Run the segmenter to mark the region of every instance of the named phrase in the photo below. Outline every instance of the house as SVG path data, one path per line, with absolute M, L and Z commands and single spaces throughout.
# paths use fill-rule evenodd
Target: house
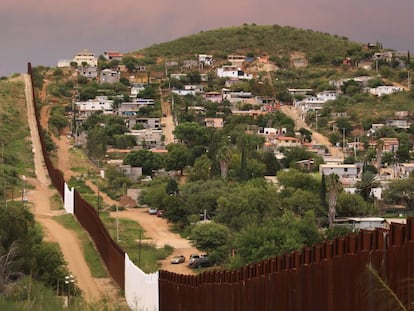
M 199 67 L 199 62 L 196 60 L 184 60 L 181 68 L 185 70 L 189 70 L 198 69 Z
M 212 66 L 214 63 L 213 55 L 203 54 L 198 54 L 198 62 L 203 63 L 203 64 L 208 66 Z
M 387 62 L 391 62 L 393 58 L 393 53 L 390 51 L 386 51 L 384 52 L 376 52 L 372 57 L 373 60 L 375 61 L 382 60 Z
M 261 128 L 258 130 L 258 134 L 261 134 L 267 136 L 267 135 L 282 136 L 286 134 L 287 133 L 287 129 L 285 128 Z
M 322 91 L 324 92 L 317 93 L 316 96 L 309 96 L 299 101 L 294 101 L 294 105 L 304 113 L 306 113 L 309 111 L 321 110 L 326 102 L 332 100 L 336 100 L 337 98 L 337 92 L 333 91 Z
M 275 138 L 275 143 L 277 147 L 297 147 L 301 146 L 299 139 L 294 137 L 280 136 L 279 136 Z
M 103 57 L 107 60 L 109 61 L 113 60 L 116 60 L 121 61 L 123 56 L 123 54 L 117 51 L 106 51 L 103 53 Z
M 186 79 L 187 75 L 188 74 L 170 74 L 170 78 L 173 79 L 182 80 Z
M 97 78 L 98 74 L 97 69 L 97 67 L 93 66 L 84 66 L 86 67 L 81 66 L 80 68 L 79 66 L 77 70 L 79 74 L 85 77 L 90 79 Z
M 241 67 L 244 62 L 245 62 L 246 58 L 246 56 L 242 55 L 231 54 L 227 56 L 227 61 L 231 63 L 231 65 L 237 67 Z
M 137 145 L 147 149 L 156 149 L 162 146 L 164 146 L 164 137 L 163 133 L 161 129 L 143 129 L 141 130 L 132 130 L 129 132 L 125 133 L 125 135 L 130 135 L 135 137 Z
M 345 83 L 352 80 L 358 83 L 361 87 L 365 87 L 368 85 L 369 81 L 373 79 L 375 77 L 369 76 L 358 76 L 360 77 L 349 78 L 337 80 L 330 80 L 329 83 L 330 85 L 334 86 L 338 89 L 340 89 L 344 84 Z
M 305 96 L 313 93 L 313 89 L 300 89 L 288 88 L 288 92 L 292 95 L 295 96 L 299 95 L 301 96 Z
M 205 118 L 204 122 L 206 127 L 223 128 L 224 122 L 223 118 Z
M 129 128 L 133 128 L 136 124 L 140 124 L 146 129 L 161 129 L 161 119 L 159 118 L 141 117 L 137 117 L 139 118 L 133 118 L 129 120 Z
M 77 116 L 79 120 L 83 120 L 88 118 L 91 115 L 96 112 L 102 111 L 104 115 L 105 114 L 113 114 L 113 100 L 109 100 L 106 96 L 99 96 L 95 98 L 95 99 L 84 102 L 78 101 L 80 102 L 75 102 L 75 104 L 78 114 Z
M 135 97 L 141 92 L 145 90 L 145 85 L 142 83 L 133 83 L 131 87 L 130 92 L 131 96 Z
M 382 151 L 385 152 L 395 152 L 397 151 L 399 147 L 399 143 L 398 138 L 381 138 L 381 139 L 383 143 Z
M 362 166 L 357 164 L 338 164 L 334 163 L 336 164 L 322 164 L 319 166 L 319 170 L 320 174 L 324 174 L 326 176 L 331 174 L 335 174 L 339 176 L 340 179 L 344 179 L 344 178 L 348 179 L 350 178 L 354 179 L 356 178 L 360 178 L 362 174 Z
M 380 217 L 346 217 L 342 218 L 336 218 L 334 221 L 334 225 L 337 226 L 345 226 L 351 228 L 353 232 L 360 230 L 373 230 L 377 228 L 382 228 L 387 229 L 388 225 L 385 219 Z
M 411 124 L 409 122 L 407 119 L 388 119 L 390 120 L 386 120 L 386 126 L 399 128 L 402 129 L 409 129 Z
M 414 170 L 414 163 L 399 163 L 398 166 L 398 175 L 403 178 L 408 178 Z
M 403 91 L 404 90 L 400 87 L 392 86 L 379 86 L 375 88 L 367 88 L 366 91 L 373 95 L 378 96 L 382 96 Z
M 73 62 L 77 63 L 77 66 L 84 66 L 85 63 L 87 66 L 96 67 L 97 65 L 97 59 L 93 53 L 86 49 L 84 49 L 84 50 L 76 54 L 76 55 L 73 60 Z
M 252 74 L 247 74 L 242 71 L 240 67 L 224 65 L 220 68 L 217 68 L 217 69 L 216 73 L 218 77 L 223 78 L 230 78 L 242 80 L 250 80 L 254 77 L 253 76 Z
M 223 96 L 221 92 L 207 92 L 203 94 L 203 98 L 207 100 L 212 102 L 219 103 L 223 100 Z
M 197 94 L 195 90 L 187 89 L 189 90 L 180 90 L 174 89 L 173 88 L 172 93 L 182 96 L 191 95 L 195 96 Z
M 100 83 L 108 83 L 112 84 L 120 81 L 120 72 L 118 71 L 113 70 L 109 69 L 105 69 L 100 72 Z

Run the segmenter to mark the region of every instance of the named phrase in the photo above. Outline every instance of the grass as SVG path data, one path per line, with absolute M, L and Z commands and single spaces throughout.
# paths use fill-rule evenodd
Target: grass
M 52 197 L 49 198 L 50 204 L 52 210 L 62 210 L 63 208 L 63 202 L 61 198 L 59 193 L 55 193 Z
M 164 259 L 173 252 L 173 248 L 170 246 L 165 246 L 162 248 L 157 248 L 151 243 L 147 243 L 145 233 L 138 223 L 132 220 L 123 219 L 119 219 L 119 245 L 127 252 L 130 259 L 146 273 L 150 273 L 159 270 L 160 266 L 157 261 Z M 105 225 L 115 242 L 116 240 L 116 219 L 111 217 L 106 213 L 101 213 L 100 215 L 101 219 Z
M 91 240 L 90 239 L 88 234 L 74 218 L 71 214 L 62 215 L 54 217 L 54 219 L 67 228 L 73 231 L 77 234 L 78 238 L 82 243 L 82 247 L 85 259 L 91 271 L 92 276 L 96 278 L 104 278 L 109 276 L 100 257 Z

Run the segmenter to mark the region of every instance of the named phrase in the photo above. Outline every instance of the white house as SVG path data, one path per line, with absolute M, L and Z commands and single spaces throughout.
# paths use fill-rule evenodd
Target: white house
M 97 65 L 98 60 L 97 59 L 95 56 L 95 54 L 86 49 L 84 49 L 84 50 L 76 54 L 76 55 L 73 60 L 73 62 L 76 62 L 78 66 L 83 66 L 84 62 L 85 63 L 89 66 L 91 66 L 96 67 Z
M 351 179 L 360 178 L 362 173 L 362 168 L 360 165 L 354 164 L 340 164 L 334 163 L 336 164 L 322 164 L 319 166 L 319 170 L 320 174 L 324 174 L 326 176 L 331 174 L 335 174 L 339 176 L 341 180 L 342 179 Z
M 254 77 L 253 76 L 252 74 L 247 74 L 242 71 L 240 67 L 224 65 L 220 68 L 219 69 L 218 67 L 216 72 L 218 77 L 223 78 L 236 78 L 242 80 L 250 80 Z
M 204 64 L 205 65 L 212 66 L 214 62 L 213 55 L 203 54 L 198 54 L 198 61 Z
M 112 114 L 113 112 L 113 100 L 109 100 L 106 96 L 99 96 L 95 98 L 95 99 L 83 102 L 75 102 L 76 108 L 78 112 L 78 118 L 81 119 L 86 119 L 95 112 L 101 111 L 105 114 Z
M 375 88 L 369 88 L 367 89 L 369 93 L 376 96 L 380 96 L 389 95 L 393 93 L 395 93 L 403 91 L 404 90 L 400 87 L 392 86 L 379 86 Z

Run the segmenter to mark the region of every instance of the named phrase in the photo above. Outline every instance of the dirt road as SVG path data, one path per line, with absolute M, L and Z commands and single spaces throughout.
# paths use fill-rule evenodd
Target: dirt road
M 151 237 L 149 241 L 153 243 L 158 247 L 164 247 L 164 245 L 168 245 L 174 247 L 174 253 L 164 260 L 160 261 L 162 269 L 176 273 L 187 274 L 191 274 L 195 273 L 188 267 L 188 259 L 191 254 L 200 254 L 200 251 L 193 247 L 188 240 L 184 239 L 176 233 L 171 232 L 169 225 L 165 219 L 154 215 L 149 215 L 147 208 L 140 208 L 136 209 L 130 209 L 118 212 L 119 218 L 122 218 L 137 221 L 145 231 L 145 237 Z M 181 264 L 171 264 L 170 261 L 174 255 L 185 255 L 187 263 Z M 110 217 L 117 218 L 116 212 L 112 212 Z
M 325 145 L 328 149 L 332 156 L 339 158 L 344 158 L 343 152 L 340 147 L 335 147 L 330 143 L 328 138 L 317 132 L 309 127 L 301 118 L 295 107 L 285 105 L 281 107 L 282 112 L 292 118 L 295 122 L 296 129 L 304 128 L 312 132 L 312 138 L 315 143 Z
M 170 227 L 165 219 L 154 216 L 148 214 L 146 209 L 129 209 L 124 211 L 119 212 L 119 217 L 133 220 L 139 223 L 145 231 L 145 236 L 149 237 L 155 245 L 162 247 L 166 244 L 172 246 L 174 250 L 173 254 L 163 261 L 160 261 L 162 269 L 178 273 L 191 274 L 194 272 L 185 264 L 173 265 L 169 262 L 174 255 L 185 255 L 187 259 L 191 253 L 201 253 L 197 249 L 191 246 L 188 240 L 184 239 L 177 234 L 170 232 Z M 71 165 L 76 161 L 70 151 L 72 147 L 70 140 L 63 134 L 58 138 L 51 136 L 57 147 L 57 158 L 56 160 L 57 166 L 64 174 L 66 180 L 73 176 L 80 174 L 71 170 Z M 172 135 L 173 125 L 171 110 L 165 110 L 169 115 L 163 119 L 168 119 L 170 125 L 166 127 L 171 135 L 166 135 L 166 142 L 173 142 L 173 133 Z M 47 124 L 49 107 L 45 106 L 41 112 L 41 121 L 42 127 L 47 128 Z M 100 195 L 106 204 L 111 205 L 120 205 L 120 203 L 111 199 L 104 193 L 100 191 Z M 98 187 L 87 179 L 86 183 L 96 195 L 98 192 Z M 117 214 L 113 213 L 110 215 L 115 218 Z
M 63 226 L 56 222 L 52 217 L 60 212 L 51 211 L 49 198 L 57 191 L 49 188 L 50 183 L 44 163 L 35 116 L 32 98 L 32 91 L 30 79 L 29 75 L 24 75 L 25 88 L 27 107 L 28 120 L 33 148 L 36 179 L 28 179 L 28 181 L 36 188 L 28 193 L 28 198 L 37 221 L 41 223 L 45 230 L 45 239 L 56 242 L 59 244 L 70 271 L 76 278 L 77 284 L 82 290 L 85 298 L 89 301 L 101 298 L 103 294 L 100 286 L 96 283 L 92 277 L 83 255 L 82 247 L 74 232 L 68 230 Z

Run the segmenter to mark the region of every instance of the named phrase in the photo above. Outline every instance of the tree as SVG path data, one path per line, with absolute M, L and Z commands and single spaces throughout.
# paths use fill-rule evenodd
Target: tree
M 168 170 L 179 170 L 181 175 L 183 175 L 183 171 L 184 169 L 187 165 L 189 156 L 190 156 L 190 152 L 187 146 L 182 144 L 170 144 L 167 146 L 168 152 L 165 163 L 167 171 Z
M 338 196 L 337 205 L 336 207 L 337 215 L 342 217 L 363 216 L 369 214 L 370 210 L 370 204 L 365 201 L 360 195 L 356 194 L 352 194 L 345 192 L 341 192 Z
M 226 179 L 230 162 L 231 162 L 231 156 L 232 152 L 230 147 L 226 144 L 219 148 L 217 152 L 216 157 L 219 162 L 220 166 L 220 175 L 222 179 Z
M 160 168 L 164 166 L 164 160 L 162 155 L 156 154 L 146 149 L 135 151 L 128 153 L 124 160 L 124 164 L 128 164 L 135 167 L 142 167 L 143 175 L 152 175 L 152 171 Z
M 339 176 L 336 174 L 329 174 L 326 178 L 326 183 L 328 195 L 328 212 L 329 228 L 333 227 L 334 220 L 336 215 L 336 207 L 338 194 L 339 192 L 342 188 L 342 186 L 339 180 Z
M 302 216 L 308 211 L 312 211 L 317 214 L 322 214 L 320 199 L 317 192 L 313 192 L 306 190 L 298 189 L 287 197 L 283 198 L 282 202 L 282 206 L 287 209 L 293 211 L 297 216 Z
M 406 205 L 407 209 L 414 210 L 414 177 L 410 176 L 409 178 L 400 179 L 396 180 L 391 180 L 388 186 L 384 192 L 384 200 L 396 204 L 400 204 L 402 203 Z
M 305 223 L 301 226 L 302 220 L 294 215 L 292 212 L 285 212 L 281 217 L 266 219 L 260 226 L 253 223 L 248 226 L 235 236 L 234 243 L 236 250 L 236 255 L 240 260 L 240 264 L 246 264 L 263 260 L 267 258 L 280 255 L 284 253 L 298 249 L 306 243 L 306 239 L 305 234 L 311 237 L 309 241 L 311 244 L 314 239 L 318 240 L 318 230 L 315 219 L 311 220 L 312 217 L 307 218 Z M 307 230 L 303 229 L 307 226 Z
M 225 225 L 214 222 L 210 222 L 208 223 L 197 224 L 191 231 L 190 238 L 194 243 L 197 248 L 209 252 L 213 251 L 218 248 L 226 244 L 228 240 L 230 234 L 230 230 Z
M 187 122 L 179 124 L 175 129 L 174 134 L 178 140 L 183 141 L 189 148 L 193 147 L 197 145 L 206 145 L 208 140 L 207 139 L 208 135 L 207 134 L 207 129 L 201 126 L 195 122 Z
M 356 183 L 356 188 L 358 189 L 358 193 L 362 196 L 365 201 L 367 201 L 371 199 L 371 189 L 377 187 L 381 184 L 375 180 L 375 174 L 369 171 L 365 171 L 362 175 L 361 180 Z
M 88 131 L 87 140 L 87 147 L 88 155 L 93 158 L 98 159 L 104 157 L 106 153 L 107 143 L 108 138 L 107 135 L 105 128 L 101 127 L 100 125 L 96 126 L 92 129 Z
M 210 178 L 211 166 L 212 164 L 210 160 L 207 156 L 208 155 L 203 155 L 196 159 L 196 160 L 190 174 L 190 181 L 204 180 L 205 181 L 209 179 Z

